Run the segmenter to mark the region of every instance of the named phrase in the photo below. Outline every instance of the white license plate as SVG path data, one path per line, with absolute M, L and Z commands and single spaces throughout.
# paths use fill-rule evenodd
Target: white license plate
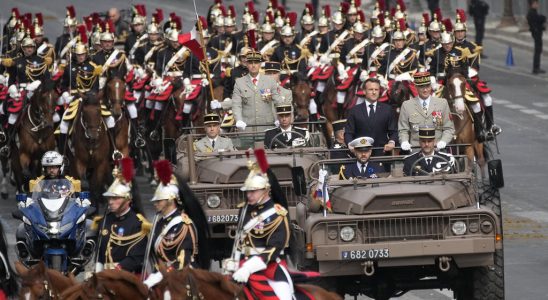
M 342 260 L 365 260 L 374 259 L 389 258 L 390 256 L 389 249 L 385 248 L 381 248 L 383 249 L 374 249 L 358 250 L 342 251 L 341 254 Z
M 212 215 L 208 216 L 208 223 L 237 223 L 238 221 L 239 216 L 236 214 L 227 214 L 223 215 Z

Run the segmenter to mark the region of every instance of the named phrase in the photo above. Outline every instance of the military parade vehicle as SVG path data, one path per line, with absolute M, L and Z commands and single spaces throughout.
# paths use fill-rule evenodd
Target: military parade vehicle
M 295 219 L 298 226 L 294 226 L 292 234 L 297 246 L 293 244 L 291 254 L 294 265 L 301 270 L 315 270 L 321 273 L 323 287 L 327 287 L 341 294 L 354 295 L 364 294 L 375 299 L 384 299 L 400 296 L 411 290 L 422 289 L 450 289 L 454 291 L 456 299 L 504 299 L 504 272 L 502 219 L 499 190 L 503 186 L 502 171 L 498 159 L 488 163 L 489 179 L 487 183 L 477 178 L 464 157 L 455 156 L 461 169 L 451 173 L 425 174 L 421 176 L 403 176 L 402 167 L 403 156 L 394 156 L 389 158 L 375 157 L 370 160 L 392 165 L 391 172 L 378 178 L 339 180 L 338 175 L 329 176 L 322 188 L 329 194 L 330 212 L 326 209 L 326 197 L 322 197 L 323 205 L 319 207 L 317 198 L 307 207 L 301 203 L 297 205 Z M 308 175 L 318 181 L 318 169 L 330 164 L 339 164 L 350 161 L 339 160 L 335 161 L 318 161 L 308 168 Z M 310 197 L 318 187 L 311 183 L 311 192 L 306 196 Z

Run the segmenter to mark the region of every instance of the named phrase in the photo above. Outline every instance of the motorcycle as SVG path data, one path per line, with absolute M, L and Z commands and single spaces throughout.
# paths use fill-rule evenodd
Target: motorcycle
M 96 246 L 94 234 L 88 229 L 91 221 L 85 219 L 95 212 L 95 208 L 90 206 L 89 192 L 75 193 L 72 183 L 64 178 L 59 179 L 44 179 L 38 182 L 29 195 L 17 194 L 18 210 L 12 213 L 13 217 L 22 221 L 18 228 L 16 235 L 16 252 L 19 259 L 23 264 L 29 267 L 41 261 L 45 263 L 47 267 L 57 270 L 65 274 L 72 273 L 76 275 L 83 270 L 92 257 Z

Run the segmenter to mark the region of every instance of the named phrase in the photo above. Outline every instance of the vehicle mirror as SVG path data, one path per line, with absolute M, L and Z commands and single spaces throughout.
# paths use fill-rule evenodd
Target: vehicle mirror
M 305 196 L 307 191 L 306 190 L 306 178 L 304 170 L 302 167 L 292 167 L 291 169 L 292 177 L 292 181 L 294 189 L 295 194 L 298 196 Z
M 504 187 L 504 180 L 503 175 L 502 164 L 500 159 L 495 159 L 497 160 L 490 160 L 488 163 L 488 169 L 490 182 L 491 186 L 495 187 L 496 188 L 500 188 Z
M 15 219 L 21 220 L 23 219 L 23 215 L 21 211 L 17 210 L 12 212 L 12 217 Z

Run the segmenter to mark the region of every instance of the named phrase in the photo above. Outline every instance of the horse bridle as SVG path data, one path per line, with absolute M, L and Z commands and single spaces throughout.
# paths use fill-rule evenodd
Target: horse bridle
M 192 273 L 191 275 L 190 271 L 185 284 L 186 294 L 186 299 L 189 300 L 203 300 L 204 298 L 203 294 L 200 292 L 194 279 L 193 278 Z
M 90 140 L 91 138 L 88 133 L 88 126 L 86 126 L 86 122 L 84 122 L 83 112 L 82 114 L 81 112 L 80 117 L 80 121 L 81 125 L 84 130 L 84 135 L 87 140 Z M 101 123 L 98 127 L 97 132 L 101 132 L 102 128 L 104 124 L 103 125 L 103 121 L 101 118 Z
M 43 284 L 45 293 L 37 298 L 40 299 L 50 300 L 51 299 L 56 299 L 57 297 L 52 289 L 52 285 L 48 275 L 46 271 L 44 280 L 40 283 Z M 32 286 L 35 284 L 41 282 L 39 281 L 41 280 L 37 279 L 32 280 L 24 279 L 22 282 L 22 286 L 23 286 L 27 285 L 30 291 L 32 292 Z

